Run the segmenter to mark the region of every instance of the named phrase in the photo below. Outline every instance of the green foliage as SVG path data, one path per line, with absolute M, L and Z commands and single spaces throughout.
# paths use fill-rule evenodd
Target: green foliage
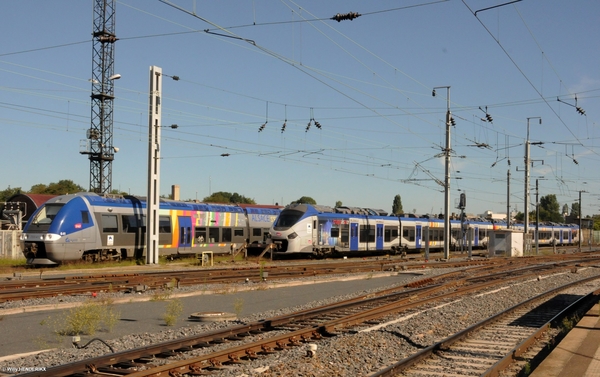
M 111 331 L 120 318 L 120 313 L 114 310 L 113 301 L 106 299 L 95 301 L 89 301 L 80 306 L 75 307 L 69 310 L 66 316 L 57 322 L 56 333 L 60 335 L 93 335 L 103 327 L 107 331 Z
M 342 201 L 336 201 L 335 206 L 335 208 L 341 207 L 342 205 Z
M 560 206 L 558 202 L 555 194 L 550 194 L 540 198 L 539 207 L 539 213 L 540 221 L 548 221 L 560 223 L 565 221 L 560 211 Z
M 580 209 L 579 203 L 577 202 L 575 202 L 571 204 L 571 216 L 575 217 L 579 217 Z
M 303 196 L 297 200 L 292 202 L 293 203 L 306 204 L 310 204 L 315 205 L 318 203 L 312 198 L 307 196 Z
M 43 194 L 58 195 L 71 194 L 86 191 L 84 188 L 76 184 L 70 180 L 61 180 L 55 183 L 53 182 L 47 185 L 43 184 L 37 184 L 32 186 L 29 193 L 36 194 Z
M 23 193 L 21 187 L 13 188 L 12 189 L 9 185 L 6 190 L 1 190 L 0 193 L 0 202 L 4 202 L 11 197 L 17 194 Z
M 243 310 L 244 302 L 245 301 L 241 298 L 236 298 L 233 304 L 234 311 L 236 314 L 238 318 L 239 318 Z
M 202 202 L 211 203 L 228 203 L 249 204 L 256 204 L 254 200 L 246 197 L 237 193 L 233 193 L 225 192 L 219 191 L 221 192 L 216 192 L 209 196 L 204 198 Z
M 396 214 L 400 214 L 404 213 L 402 204 L 401 197 L 400 195 L 396 195 L 393 200 L 392 213 Z
M 174 299 L 169 301 L 167 305 L 165 314 L 163 315 L 163 319 L 167 326 L 174 326 L 183 311 L 183 305 L 180 299 Z

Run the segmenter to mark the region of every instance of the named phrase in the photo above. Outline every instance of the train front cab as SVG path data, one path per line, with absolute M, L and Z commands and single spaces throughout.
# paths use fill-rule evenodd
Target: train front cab
M 69 195 L 53 198 L 38 209 L 31 217 L 25 227 L 21 236 L 21 247 L 29 265 L 55 265 L 64 261 L 80 260 L 85 248 L 93 247 L 96 243 L 96 233 L 93 220 L 85 201 L 80 195 Z

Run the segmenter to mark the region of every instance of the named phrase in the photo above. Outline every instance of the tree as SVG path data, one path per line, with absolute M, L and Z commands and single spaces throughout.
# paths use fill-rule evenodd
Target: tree
M 396 214 L 401 214 L 403 213 L 403 209 L 400 195 L 396 195 L 393 200 L 392 213 L 398 215 Z
M 211 203 L 225 203 L 252 204 L 256 204 L 254 200 L 249 198 L 244 197 L 244 196 L 237 193 L 233 193 L 225 192 L 219 191 L 221 192 L 216 192 L 209 196 L 204 198 L 202 202 Z
M 580 210 L 579 203 L 577 202 L 573 202 L 571 206 L 571 216 L 574 217 L 579 217 Z
M 53 182 L 47 185 L 43 184 L 36 184 L 31 187 L 30 193 L 35 194 L 43 194 L 58 195 L 71 194 L 86 191 L 83 187 L 76 184 L 70 180 L 61 180 L 55 183 Z
M 342 205 L 342 201 L 336 201 L 335 206 L 335 208 L 341 207 Z
M 307 196 L 303 196 L 297 200 L 292 202 L 292 204 L 296 203 L 301 204 L 310 204 L 315 205 L 318 203 L 312 198 Z
M 11 188 L 9 185 L 8 188 L 0 191 L 0 202 L 4 202 L 11 197 L 17 194 L 20 194 L 22 191 L 20 187 L 16 188 Z
M 558 202 L 555 194 L 550 194 L 540 198 L 539 213 L 540 221 L 548 221 L 555 222 L 559 223 L 565 221 L 560 211 L 560 206 Z

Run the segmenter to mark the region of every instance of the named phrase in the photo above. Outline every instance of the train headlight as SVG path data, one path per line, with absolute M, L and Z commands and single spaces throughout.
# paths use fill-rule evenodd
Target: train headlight
M 28 237 L 26 233 L 22 233 L 20 239 L 23 240 L 27 240 Z
M 294 239 L 298 236 L 297 233 L 293 232 L 294 233 L 289 234 L 287 238 L 290 239 Z
M 44 240 L 47 241 L 54 241 L 60 239 L 61 237 L 57 234 L 55 234 L 49 233 L 45 235 Z

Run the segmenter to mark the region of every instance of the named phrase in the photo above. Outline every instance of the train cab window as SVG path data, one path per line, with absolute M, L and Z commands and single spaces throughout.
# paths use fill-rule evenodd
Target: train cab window
M 220 240 L 219 233 L 220 235 L 219 228 L 209 228 L 209 242 L 212 243 L 216 243 L 221 242 Z
M 252 231 L 252 236 L 255 237 L 260 237 L 262 235 L 261 228 L 253 228 Z
M 89 224 L 89 212 L 87 211 L 81 211 L 82 219 L 82 223 L 85 224 Z
M 118 224 L 117 215 L 102 214 L 101 218 L 102 224 L 102 229 L 104 233 L 113 233 L 118 232 Z
M 404 238 L 408 239 L 409 242 L 414 242 L 415 240 L 415 229 L 413 228 L 409 229 L 405 229 L 403 233 L 404 234 L 405 234 Z
M 238 229 L 234 229 L 234 237 L 243 237 L 244 235 L 244 230 L 240 228 Z
M 231 242 L 232 240 L 232 229 L 230 228 L 222 228 L 222 242 Z
M 41 209 L 36 215 L 32 223 L 37 225 L 38 224 L 51 224 L 56 215 L 61 208 L 65 204 L 45 204 Z
M 206 229 L 205 227 L 196 227 L 195 230 L 195 234 L 196 242 L 199 243 L 204 243 L 207 238 Z
M 340 231 L 339 228 L 331 228 L 330 233 L 330 237 L 335 238 L 339 238 Z
M 293 210 L 283 210 L 280 214 L 273 226 L 276 227 L 280 227 L 287 228 L 292 226 L 298 222 L 304 213 L 299 211 Z
M 159 233 L 171 233 L 171 224 L 170 217 L 168 216 L 159 216 Z

